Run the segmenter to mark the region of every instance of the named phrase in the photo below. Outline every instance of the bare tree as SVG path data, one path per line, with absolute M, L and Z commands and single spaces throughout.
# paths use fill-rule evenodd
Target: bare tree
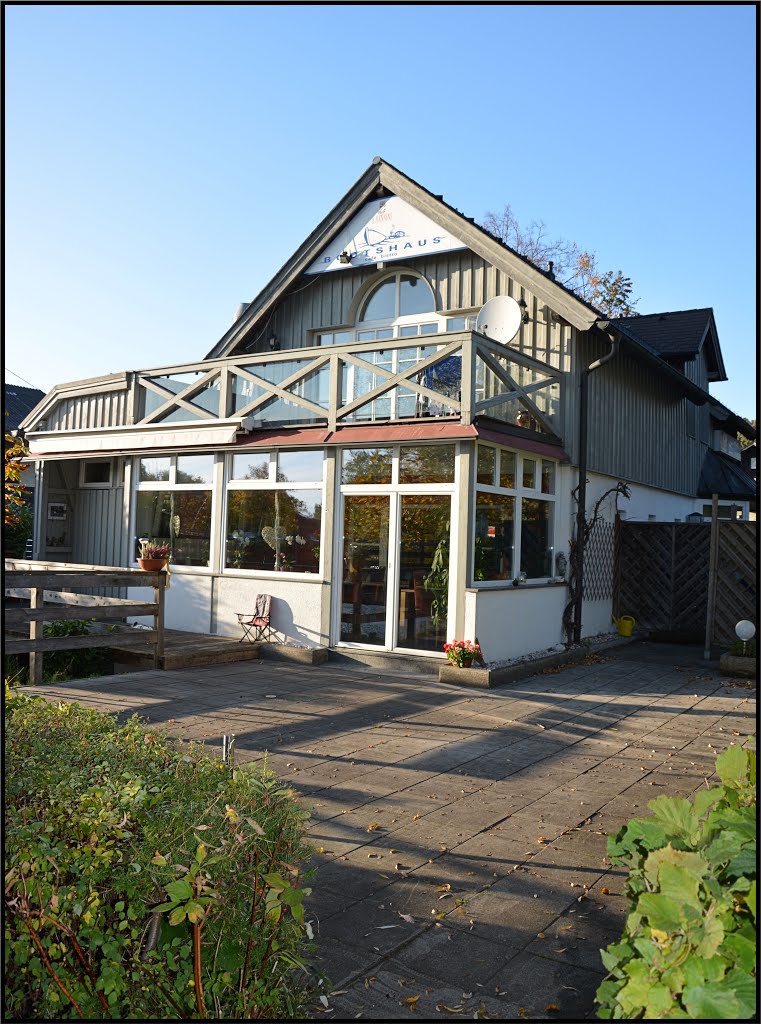
M 553 275 L 566 287 L 608 317 L 636 315 L 635 306 L 639 300 L 632 298 L 633 282 L 620 271 L 601 272 L 598 268 L 595 254 L 580 247 L 577 243 L 560 238 L 554 239 L 550 237 L 544 222 L 534 220 L 526 227 L 521 226 L 509 203 L 501 213 L 487 212 L 483 227 L 543 271 L 552 268 Z

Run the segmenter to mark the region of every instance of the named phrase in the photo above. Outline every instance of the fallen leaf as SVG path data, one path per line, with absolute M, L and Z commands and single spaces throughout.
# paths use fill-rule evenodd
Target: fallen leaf
M 545 1007 L 545 1011 L 550 1012 L 559 1012 L 560 1007 L 555 1004 L 551 1003 Z
M 451 885 L 448 883 L 446 883 L 436 888 L 435 892 L 447 892 L 451 890 Z
M 367 831 L 370 832 L 378 830 L 380 826 L 377 822 L 371 822 L 367 827 Z
M 413 1006 L 419 1001 L 420 995 L 415 996 L 407 997 L 403 1002 L 409 1005 Z
M 600 891 L 601 891 L 601 893 L 605 895 L 609 894 L 610 890 L 606 887 L 602 887 Z
M 405 914 L 401 914 L 400 912 L 399 916 L 405 921 L 409 923 L 414 923 L 414 919 L 411 915 Z
M 537 933 L 537 938 L 542 939 L 546 938 L 545 937 L 545 933 L 544 932 L 541 932 Z
M 558 953 L 564 953 L 567 949 L 567 947 L 565 947 L 558 949 L 554 949 L 553 952 Z

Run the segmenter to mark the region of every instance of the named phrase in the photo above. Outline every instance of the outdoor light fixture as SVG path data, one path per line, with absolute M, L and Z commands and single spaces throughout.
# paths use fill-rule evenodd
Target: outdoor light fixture
M 526 325 L 530 320 L 527 308 L 527 304 L 524 298 L 522 298 L 517 302 L 522 311 L 521 322 Z
M 351 262 L 352 258 L 354 254 L 348 252 L 344 249 L 339 255 L 338 259 L 340 264 L 349 265 Z
M 736 634 L 741 641 L 746 642 L 752 639 L 756 632 L 755 627 L 749 620 L 742 620 L 736 624 L 735 630 Z
M 745 654 L 747 650 L 747 644 L 754 636 L 756 632 L 755 626 L 748 620 L 741 620 L 736 625 L 735 630 L 736 634 L 743 644 L 743 653 Z
M 273 331 L 268 340 L 268 344 L 271 351 L 279 350 L 279 343 L 276 335 Z

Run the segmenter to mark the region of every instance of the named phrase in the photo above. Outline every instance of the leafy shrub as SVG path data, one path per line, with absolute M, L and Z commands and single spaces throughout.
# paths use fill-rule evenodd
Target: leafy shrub
M 632 905 L 622 940 L 602 951 L 603 963 L 612 975 L 597 991 L 601 1019 L 664 1018 L 691 1019 L 747 1019 L 755 1016 L 756 910 L 756 753 L 733 744 L 717 759 L 716 768 L 723 785 L 698 791 L 692 799 L 660 797 L 648 803 L 654 816 L 630 821 L 607 845 L 611 862 L 629 868 L 627 888 Z
M 753 658 L 756 658 L 756 640 L 744 641 L 737 639 L 731 644 L 729 651 L 730 655 Z
M 311 985 L 301 951 L 312 930 L 304 918 L 301 862 L 308 855 L 303 839 L 303 813 L 272 773 L 253 765 L 234 770 L 186 745 L 178 750 L 156 733 L 145 733 L 135 716 L 119 729 L 110 717 L 74 704 L 57 706 L 16 693 L 6 695 L 6 1015 L 12 1019 L 292 1018 L 304 1004 Z
M 110 674 L 113 667 L 113 654 L 108 648 L 94 647 L 50 652 L 45 652 L 43 659 L 43 677 L 45 681 L 56 682 L 87 678 L 91 676 Z M 84 636 L 88 635 L 90 626 L 95 620 L 91 619 L 77 619 L 75 620 L 55 620 L 44 624 L 43 634 L 46 638 L 57 637 Z

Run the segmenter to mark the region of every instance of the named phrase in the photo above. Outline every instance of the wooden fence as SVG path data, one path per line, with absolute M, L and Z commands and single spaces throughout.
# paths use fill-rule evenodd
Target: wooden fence
M 164 650 L 164 610 L 166 574 L 162 572 L 64 565 L 52 570 L 47 563 L 5 560 L 4 597 L 29 601 L 28 606 L 17 607 L 5 605 L 5 654 L 28 654 L 30 682 L 41 683 L 44 652 L 99 647 L 124 647 L 152 645 L 154 649 L 154 665 L 157 669 Z M 153 616 L 154 629 L 130 630 L 126 629 L 111 633 L 90 633 L 84 636 L 44 637 L 44 622 L 86 619 L 113 623 L 129 616 Z M 75 591 L 90 591 L 103 588 L 127 589 L 153 587 L 153 600 L 149 602 Z M 28 639 L 20 639 L 18 634 L 28 630 Z
M 702 640 L 708 635 L 707 645 L 728 646 L 735 639 L 734 626 L 741 619 L 756 620 L 756 557 L 757 535 L 755 522 L 715 520 L 713 555 L 714 572 L 710 572 L 712 560 L 712 523 L 617 522 L 614 594 L 614 615 L 632 615 L 641 629 L 687 640 Z

